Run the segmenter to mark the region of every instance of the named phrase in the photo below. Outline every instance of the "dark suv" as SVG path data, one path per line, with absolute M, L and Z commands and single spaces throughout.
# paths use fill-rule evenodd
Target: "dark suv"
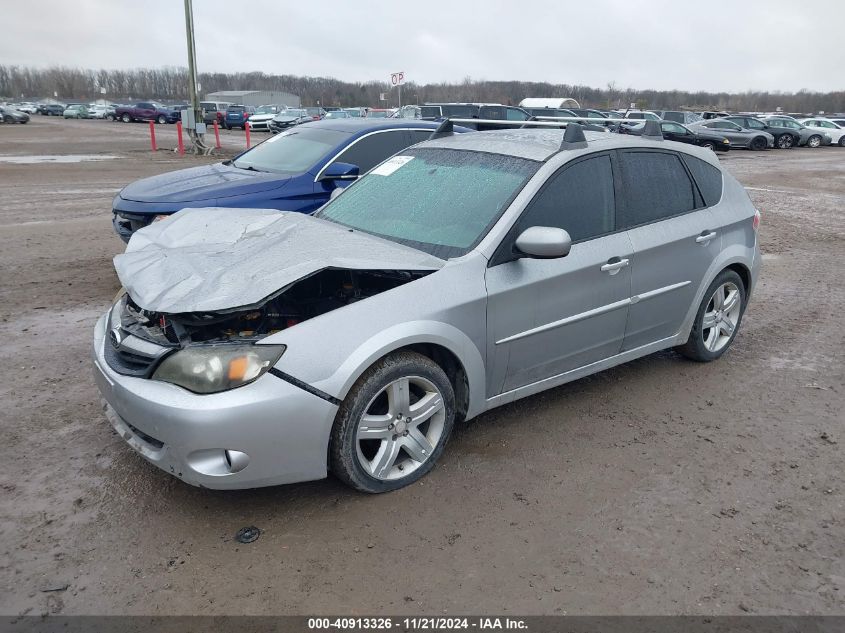
M 725 120 L 730 121 L 744 128 L 756 131 L 764 131 L 774 136 L 774 143 L 776 148 L 787 149 L 798 146 L 800 141 L 800 134 L 796 131 L 783 127 L 778 127 L 770 125 L 753 116 L 741 115 L 731 115 L 723 118 Z
M 227 109 L 224 121 L 224 125 L 227 130 L 237 127 L 244 129 L 248 120 L 250 115 L 255 113 L 255 107 L 251 106 L 237 105 L 232 105 Z
M 532 115 L 522 108 L 497 104 L 465 103 L 434 103 L 421 106 L 421 120 L 436 120 L 450 117 L 457 118 L 514 121 L 514 127 L 518 127 L 517 123 L 527 121 Z M 487 124 L 461 124 L 467 127 L 479 130 L 502 129 L 509 127 L 505 125 Z

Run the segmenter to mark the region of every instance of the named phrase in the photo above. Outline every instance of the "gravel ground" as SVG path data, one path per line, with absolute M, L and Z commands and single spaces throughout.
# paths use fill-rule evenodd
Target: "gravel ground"
M 405 613 L 642 614 L 845 613 L 845 516 L 843 512 L 844 381 L 845 149 L 733 152 L 723 159 L 762 211 L 763 274 L 732 350 L 719 362 L 699 365 L 666 351 L 490 412 L 458 429 L 439 466 L 421 482 L 391 495 L 357 495 L 334 480 L 241 492 L 218 492 L 192 488 L 148 465 L 113 433 L 100 411 L 89 359 L 92 326 L 119 288 L 109 259 L 123 248 L 110 227 L 110 200 L 120 187 L 137 178 L 211 160 L 148 151 L 147 126 L 36 117 L 26 126 L 0 126 L 0 335 L 3 339 L 0 390 L 0 614 L 138 614 Z M 259 540 L 244 546 L 233 540 L 238 529 L 251 524 L 263 530 Z M 158 126 L 160 147 L 175 147 L 173 126 Z M 243 132 L 221 133 L 230 152 L 244 145 Z M 78 162 L 42 162 L 47 155 Z

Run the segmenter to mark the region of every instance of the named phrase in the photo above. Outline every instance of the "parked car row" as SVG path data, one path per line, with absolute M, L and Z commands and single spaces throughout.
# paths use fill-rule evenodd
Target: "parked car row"
M 707 149 L 664 140 L 661 126 L 693 127 L 669 121 L 643 121 L 640 135 L 586 131 L 580 124 L 477 132 L 449 121 L 329 117 L 288 128 L 231 160 L 145 179 L 125 187 L 114 200 L 115 230 L 130 243 L 114 263 L 124 291 L 96 324 L 93 345 L 95 380 L 106 403 L 106 416 L 121 437 L 148 462 L 192 485 L 230 490 L 323 478 L 330 471 L 353 488 L 370 493 L 388 492 L 415 482 L 435 467 L 456 423 L 518 399 L 669 347 L 698 362 L 720 359 L 735 339 L 760 272 L 759 217 L 745 190 Z

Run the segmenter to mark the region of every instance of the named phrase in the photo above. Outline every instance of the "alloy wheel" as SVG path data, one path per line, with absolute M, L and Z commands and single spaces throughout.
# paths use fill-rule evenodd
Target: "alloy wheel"
M 389 383 L 369 402 L 358 424 L 355 441 L 357 456 L 360 466 L 373 478 L 386 481 L 400 479 L 412 473 L 429 459 L 443 436 L 446 418 L 446 411 L 444 399 L 438 388 L 431 381 L 419 376 L 405 376 Z
M 821 142 L 821 138 L 815 135 L 810 137 L 807 143 L 808 146 L 812 148 L 816 148 L 820 146 Z
M 738 287 L 732 282 L 726 282 L 717 288 L 710 300 L 703 316 L 701 332 L 706 349 L 712 352 L 718 352 L 730 342 L 740 317 L 742 306 L 742 298 Z

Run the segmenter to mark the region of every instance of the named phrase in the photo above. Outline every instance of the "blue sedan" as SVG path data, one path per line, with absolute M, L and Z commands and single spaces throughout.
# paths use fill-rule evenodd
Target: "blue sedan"
M 328 201 L 333 190 L 347 186 L 359 176 L 397 152 L 429 138 L 439 124 L 425 121 L 394 119 L 338 119 L 306 123 L 272 137 L 232 159 L 215 164 L 185 169 L 139 180 L 125 187 L 113 200 L 113 226 L 118 235 L 127 243 L 134 231 L 149 224 L 159 216 L 172 214 L 184 208 L 201 207 L 273 208 L 281 210 L 311 213 Z M 456 127 L 455 131 L 470 131 Z

